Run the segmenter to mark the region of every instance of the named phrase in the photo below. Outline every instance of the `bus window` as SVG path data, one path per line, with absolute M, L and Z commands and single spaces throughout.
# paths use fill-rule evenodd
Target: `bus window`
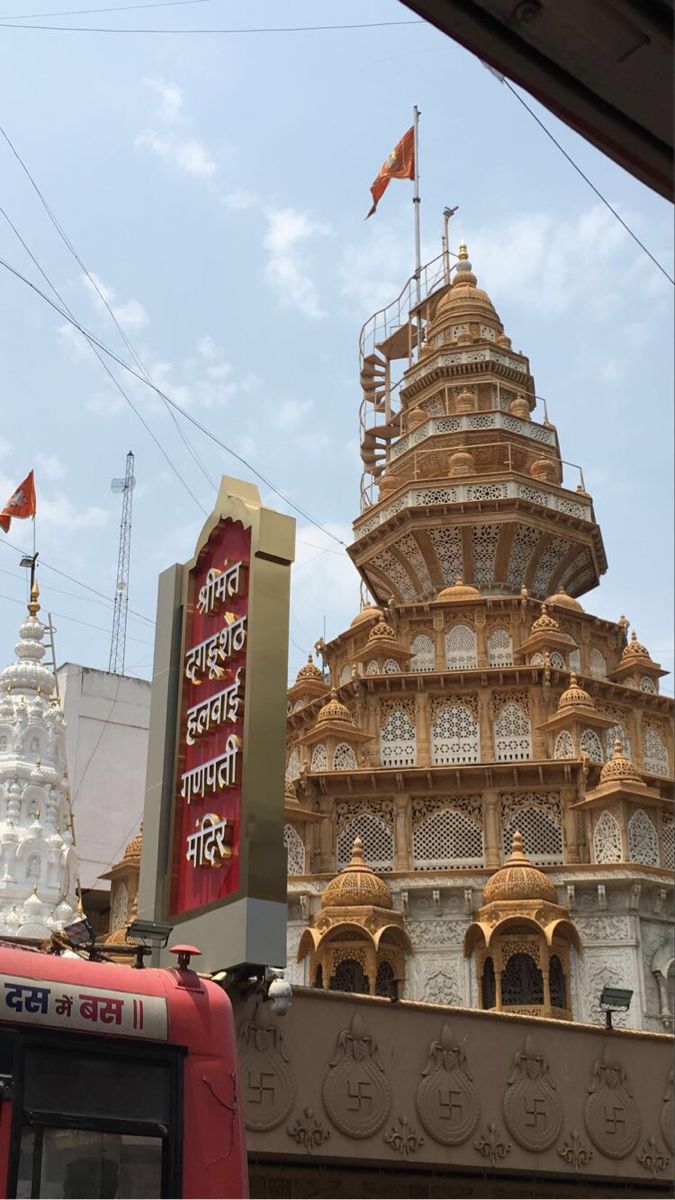
M 16 1196 L 20 1198 L 40 1197 L 49 1198 L 108 1198 L 137 1197 L 141 1200 L 160 1197 L 162 1193 L 162 1139 L 153 1137 L 95 1132 L 87 1130 L 24 1126 L 22 1130 Z

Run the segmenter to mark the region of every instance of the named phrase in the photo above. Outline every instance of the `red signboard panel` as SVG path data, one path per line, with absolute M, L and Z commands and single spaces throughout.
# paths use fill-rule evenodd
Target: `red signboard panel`
M 171 889 L 171 915 L 186 915 L 238 892 L 239 870 L 245 698 L 251 531 L 228 517 L 219 521 L 189 574 L 181 686 L 181 706 L 178 739 Z

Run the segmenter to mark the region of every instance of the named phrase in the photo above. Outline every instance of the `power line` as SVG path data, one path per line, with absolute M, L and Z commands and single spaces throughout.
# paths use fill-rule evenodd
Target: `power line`
M 580 176 L 612 214 L 634 241 L 671 284 L 675 285 L 675 281 L 630 227 L 617 211 L 573 159 L 506 77 L 488 67 L 491 73 L 503 83 L 538 125 Z
M 346 24 L 293 26 L 279 27 L 217 28 L 183 29 L 89 27 L 27 24 L 0 19 L 0 26 L 7 28 L 65 32 L 115 34 L 196 35 L 235 35 L 280 34 L 357 30 L 426 24 L 423 20 L 412 20 L 369 22 Z
M 247 459 L 229 446 L 195 417 L 184 409 L 153 382 L 145 378 L 90 331 L 85 329 L 75 318 L 43 292 L 38 286 L 5 260 L 0 257 L 0 265 L 38 295 L 67 322 L 72 325 L 91 343 L 97 347 L 126 371 L 167 401 L 182 416 L 227 453 L 233 457 L 307 521 L 340 545 L 345 546 L 344 542 L 327 528 L 317 521 L 299 505 L 278 488 Z M 139 413 L 139 419 L 145 424 Z
M 62 11 L 51 11 L 35 13 L 9 14 L 0 20 L 14 20 L 21 21 L 35 18 L 52 17 L 61 17 L 73 15 L 88 15 L 97 13 L 124 12 L 145 9 L 172 7 L 180 7 L 207 3 L 211 0 L 155 0 L 155 2 L 135 4 L 124 6 L 68 10 Z
M 52 615 L 83 626 L 88 628 L 108 634 L 109 630 L 79 619 L 52 610 Z M 0 598 L 19 605 L 25 607 L 25 601 L 0 593 Z M 129 635 L 129 639 L 142 645 L 149 646 L 153 646 L 153 644 L 142 639 Z

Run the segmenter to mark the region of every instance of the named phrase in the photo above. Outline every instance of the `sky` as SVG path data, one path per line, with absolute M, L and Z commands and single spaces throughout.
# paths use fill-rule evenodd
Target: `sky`
M 205 0 L 195 4 L 26 22 L 153 30 L 392 22 L 375 28 L 248 34 L 95 33 L 14 28 L 3 30 L 3 83 L 0 121 L 78 257 L 63 242 L 7 142 L 0 137 L 0 257 L 55 299 L 126 362 L 137 362 L 154 382 L 319 524 L 298 515 L 298 547 L 292 582 L 289 678 L 320 636 L 338 634 L 359 609 L 358 577 L 345 552 L 358 511 L 358 334 L 369 314 L 396 296 L 414 268 L 411 183 L 394 182 L 367 223 L 370 182 L 419 107 L 423 260 L 439 254 L 442 208 L 460 205 L 451 225 L 451 245 L 466 239 L 479 284 L 487 289 L 516 348 L 529 355 L 538 394 L 546 397 L 565 460 L 582 465 L 605 541 L 610 570 L 583 607 L 611 620 L 625 613 L 654 658 L 673 670 L 672 569 L 672 286 L 504 86 L 476 58 L 391 0 L 249 0 Z M 37 542 L 42 600 L 56 627 L 57 659 L 108 669 L 121 499 L 109 489 L 131 448 L 136 456 L 126 669 L 151 679 L 157 576 L 170 564 L 188 559 L 216 493 L 204 475 L 252 477 L 249 469 L 178 417 L 187 447 L 161 398 L 114 363 L 111 369 L 128 396 L 125 400 L 79 333 L 30 288 L 2 267 L 0 274 L 0 504 L 33 467 L 38 491 Z M 672 207 L 527 98 L 550 131 L 671 275 Z M 31 547 L 30 522 L 16 522 L 0 542 L 0 658 L 10 661 L 27 589 L 18 551 Z M 30 0 L 16 0 L 0 21 L 35 12 Z M 263 502 L 293 512 L 267 484 L 259 482 Z

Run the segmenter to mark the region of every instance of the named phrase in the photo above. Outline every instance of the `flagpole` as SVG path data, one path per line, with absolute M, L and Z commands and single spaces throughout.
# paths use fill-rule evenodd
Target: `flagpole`
M 421 300 L 421 250 L 420 217 L 419 170 L 419 123 L 420 111 L 415 104 L 414 111 L 414 191 L 413 197 L 415 242 L 415 262 L 416 296 L 417 305 Z M 420 318 L 418 313 L 418 327 Z

